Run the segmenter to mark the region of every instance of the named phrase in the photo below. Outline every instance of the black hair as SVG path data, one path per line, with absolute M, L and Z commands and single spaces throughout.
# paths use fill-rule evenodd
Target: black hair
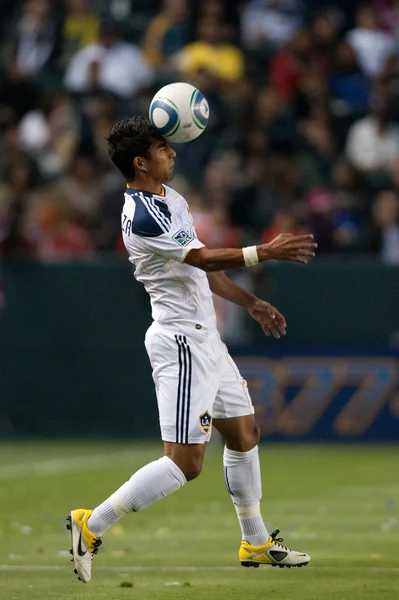
M 148 159 L 150 158 L 149 149 L 152 144 L 156 141 L 163 138 L 156 129 L 146 117 L 138 116 L 125 119 L 116 123 L 112 128 L 107 139 L 108 145 L 109 155 L 112 161 L 124 176 L 127 181 L 131 181 L 135 179 L 134 158 L 139 156 Z

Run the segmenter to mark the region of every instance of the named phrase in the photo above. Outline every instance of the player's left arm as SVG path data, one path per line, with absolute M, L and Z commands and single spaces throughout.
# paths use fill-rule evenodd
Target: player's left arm
M 208 272 L 207 275 L 211 291 L 215 294 L 239 306 L 246 308 L 251 316 L 259 323 L 268 337 L 271 333 L 277 339 L 286 334 L 286 321 L 282 314 L 273 306 L 269 303 L 258 298 L 256 296 L 235 283 L 221 270 L 216 272 Z

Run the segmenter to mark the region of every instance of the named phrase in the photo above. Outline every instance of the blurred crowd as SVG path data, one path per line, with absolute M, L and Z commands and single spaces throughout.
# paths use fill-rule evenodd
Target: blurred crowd
M 137 114 L 147 114 L 152 95 L 165 83 L 184 80 L 197 86 L 206 95 L 211 109 L 208 130 L 192 143 L 174 146 L 178 153 L 174 186 L 190 202 L 199 238 L 210 247 L 235 246 L 268 241 L 280 232 L 314 232 L 322 254 L 373 254 L 388 262 L 399 263 L 399 0 L 377 0 L 360 5 L 350 0 L 327 3 L 319 0 L 253 0 L 245 1 L 197 0 L 1 0 L 0 15 L 0 258 L 51 261 L 89 259 L 101 252 L 124 253 L 120 233 L 120 213 L 125 182 L 108 159 L 106 137 L 115 120 Z

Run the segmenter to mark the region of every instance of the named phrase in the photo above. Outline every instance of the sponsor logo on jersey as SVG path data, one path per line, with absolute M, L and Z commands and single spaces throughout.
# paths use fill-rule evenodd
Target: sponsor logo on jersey
M 206 411 L 199 416 L 200 427 L 203 432 L 207 434 L 210 432 L 212 425 L 212 415 L 207 411 Z
M 184 247 L 185 246 L 189 244 L 194 238 L 194 234 L 193 231 L 188 231 L 184 229 L 180 229 L 174 236 L 173 234 L 173 239 L 180 245 Z

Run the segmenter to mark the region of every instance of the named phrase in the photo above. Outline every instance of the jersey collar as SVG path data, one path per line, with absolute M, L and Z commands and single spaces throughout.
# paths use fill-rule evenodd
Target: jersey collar
M 164 186 L 162 184 L 161 186 L 161 193 L 159 194 L 154 194 L 156 195 L 164 197 L 166 196 L 166 191 Z M 130 190 L 136 189 L 134 188 L 128 184 L 127 183 L 127 188 L 132 189 Z M 144 191 L 146 190 L 142 190 L 140 191 Z

